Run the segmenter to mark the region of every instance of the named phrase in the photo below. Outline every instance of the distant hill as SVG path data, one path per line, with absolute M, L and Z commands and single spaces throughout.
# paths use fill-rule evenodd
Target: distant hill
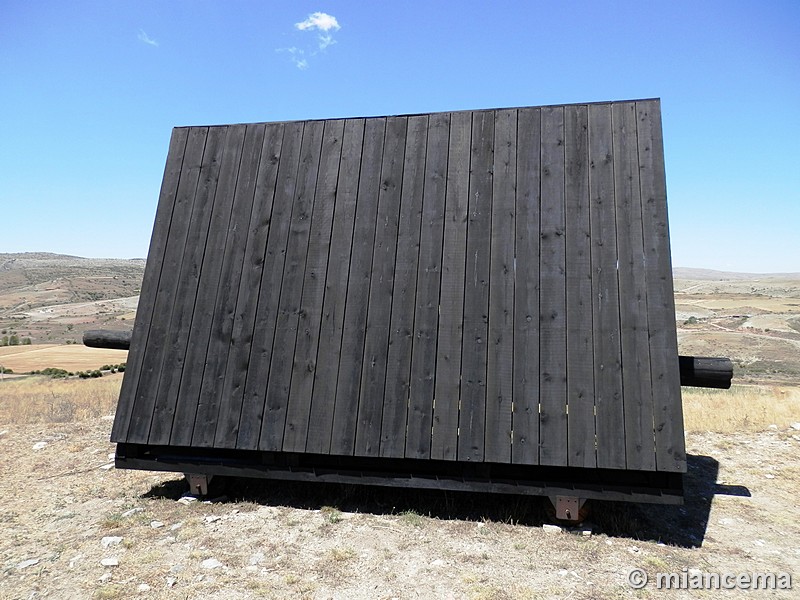
M 730 272 L 696 268 L 677 267 L 673 269 L 673 278 L 678 279 L 705 281 L 733 281 L 740 280 L 757 281 L 766 279 L 783 280 L 800 280 L 800 273 L 750 273 Z
M 132 324 L 145 266 L 145 259 L 99 259 L 37 252 L 31 253 L 0 254 L 0 331 L 7 331 L 3 335 L 16 334 L 20 339 L 31 338 L 34 343 L 62 343 L 68 341 L 80 342 L 84 330 L 97 327 L 114 328 L 129 328 Z

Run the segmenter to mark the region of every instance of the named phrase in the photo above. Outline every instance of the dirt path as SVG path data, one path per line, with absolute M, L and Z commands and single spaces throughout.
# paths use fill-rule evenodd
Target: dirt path
M 581 531 L 549 533 L 541 526 L 548 521 L 542 500 L 521 498 L 231 480 L 210 492 L 227 496 L 213 503 L 179 501 L 187 487 L 177 475 L 104 469 L 114 446 L 108 443 L 109 419 L 75 424 L 0 426 L 0 477 L 3 492 L 0 498 L 0 598 L 263 598 L 659 598 L 663 595 L 652 582 L 642 590 L 633 590 L 625 578 L 632 568 L 641 568 L 653 579 L 657 572 L 789 572 L 800 578 L 800 532 L 795 501 L 800 480 L 800 431 L 770 431 L 733 438 L 715 434 L 691 435 L 687 439 L 690 456 L 685 507 L 599 503 L 593 507 L 591 536 Z M 672 590 L 669 598 L 718 597 L 720 591 Z M 797 597 L 786 591 L 761 591 L 755 597 Z

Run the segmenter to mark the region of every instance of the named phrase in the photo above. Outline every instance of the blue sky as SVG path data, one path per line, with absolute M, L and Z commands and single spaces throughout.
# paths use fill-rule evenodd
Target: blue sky
M 46 1 L 4 0 L 0 29 L 0 252 L 47 251 L 94 257 L 142 257 L 146 255 L 172 126 L 391 114 L 661 97 L 674 265 L 757 272 L 800 271 L 800 1 L 663 2 L 374 2 Z

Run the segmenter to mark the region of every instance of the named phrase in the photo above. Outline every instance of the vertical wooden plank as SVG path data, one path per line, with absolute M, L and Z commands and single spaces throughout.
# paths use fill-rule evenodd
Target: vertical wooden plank
M 381 185 L 381 168 L 386 130 L 386 118 L 367 119 L 365 127 L 361 172 L 360 176 L 346 301 L 332 434 L 330 442 L 331 453 L 352 455 L 354 451 L 358 411 L 359 392 L 363 359 L 370 285 L 372 274 L 372 261 L 375 239 L 378 198 Z
M 668 223 L 660 100 L 637 102 L 638 132 L 638 147 L 642 209 L 646 283 L 650 342 L 651 377 L 654 402 L 654 421 L 657 471 L 686 472 L 686 460 L 676 335 L 674 297 Z
M 157 417 L 152 421 L 148 441 L 152 445 L 167 445 L 170 438 L 193 314 L 194 300 L 197 294 L 202 264 L 227 131 L 227 127 L 212 127 L 208 131 L 187 239 L 185 253 L 177 279 L 177 289 L 169 320 L 169 332 L 163 337 L 164 357 L 157 385 L 155 413 Z
M 176 299 L 177 279 L 174 275 L 180 272 L 185 251 L 207 135 L 207 128 L 197 128 L 190 131 L 179 185 L 172 214 L 172 220 L 161 267 L 164 274 L 158 282 L 148 339 L 159 340 L 165 339 L 169 329 L 171 310 Z M 127 437 L 128 443 L 147 443 L 155 405 L 159 378 L 164 358 L 165 345 L 158 343 L 148 343 L 146 348 Z
M 566 244 L 564 119 L 564 107 L 542 107 L 541 160 L 541 186 L 540 309 L 540 465 L 566 465 L 568 441 L 566 411 L 567 354 L 566 349 Z
M 250 359 L 260 287 L 264 269 L 264 259 L 271 220 L 281 152 L 284 125 L 280 123 L 270 123 L 265 126 L 252 209 L 244 254 L 244 263 L 239 285 L 238 296 L 221 398 L 220 412 L 215 433 L 214 448 L 235 448 L 238 434 L 245 385 Z
M 431 459 L 456 460 L 458 447 L 458 431 L 461 383 L 461 367 L 466 251 L 472 116 L 470 112 L 451 113 L 447 166 L 442 264 L 436 356 L 435 387 L 431 451 Z
M 428 127 L 428 115 L 408 118 L 404 163 L 402 177 L 399 223 L 398 227 L 387 357 L 379 455 L 386 457 L 404 457 L 405 448 L 410 382 L 410 376 L 419 257 L 421 216 L 422 212 Z
M 231 342 L 252 210 L 264 136 L 264 125 L 238 125 L 232 132 L 240 150 L 238 170 L 232 188 L 233 204 L 224 248 L 214 250 L 223 252 L 223 261 L 217 290 L 208 349 L 199 396 L 192 443 L 193 447 L 209 447 L 213 446 L 221 404 L 226 404 L 231 398 L 222 396 L 225 372 L 231 348 Z
M 541 113 L 539 108 L 519 109 L 517 147 L 517 180 L 515 238 L 516 264 L 514 314 L 514 396 L 512 462 L 520 464 L 537 464 L 539 460 L 539 261 L 540 235 L 540 177 Z
M 274 349 L 271 360 L 266 395 L 266 407 L 261 426 L 259 449 L 267 451 L 281 451 L 287 411 L 293 360 L 296 344 L 301 301 L 319 165 L 324 121 L 310 121 L 304 128 L 299 169 L 297 176 L 297 185 L 293 206 L 282 281 L 279 306 L 275 329 Z
M 597 465 L 595 445 L 594 384 L 592 322 L 592 283 L 589 185 L 588 106 L 566 106 L 565 111 L 565 152 L 566 174 L 565 200 L 566 206 L 566 259 L 567 355 L 568 453 L 569 466 L 593 468 Z
M 177 192 L 179 185 L 189 132 L 189 128 L 175 128 L 172 132 L 159 199 L 142 286 L 143 291 L 138 304 L 137 315 L 132 334 L 132 340 L 111 435 L 111 442 L 126 442 L 143 360 L 145 355 L 157 292 Z
M 317 355 L 329 254 L 334 208 L 336 202 L 344 124 L 342 120 L 325 121 L 319 170 L 314 201 L 314 205 L 299 315 L 297 339 L 292 371 L 286 422 L 283 440 L 283 450 L 301 452 L 305 450 L 313 389 L 318 360 Z M 322 360 L 326 362 L 330 358 L 323 355 Z
M 446 184 L 450 122 L 450 114 L 444 113 L 430 116 L 428 130 L 424 180 L 424 189 L 420 237 L 419 260 L 414 319 L 414 329 L 411 368 L 411 387 L 409 395 L 405 457 L 430 459 L 434 402 L 440 281 L 441 283 Z M 457 412 L 457 394 L 453 401 Z M 463 269 L 463 253 L 461 263 Z
M 328 263 L 319 339 L 319 347 L 306 446 L 306 452 L 329 454 L 344 323 L 345 303 L 353 237 L 364 131 L 364 119 L 347 119 L 344 126 L 344 133 L 329 259 Z
M 183 372 L 178 390 L 176 406 L 170 438 L 170 446 L 191 446 L 208 350 L 223 263 L 223 253 L 219 250 L 225 247 L 244 137 L 244 126 L 226 127 L 227 131 L 208 233 L 191 323 Z
M 614 187 L 611 106 L 607 104 L 589 105 L 590 212 L 592 244 L 591 257 L 592 266 L 593 328 L 597 446 L 597 466 L 601 468 L 625 468 L 625 438 L 621 428 L 624 424 L 621 365 L 619 298 L 617 271 L 617 241 L 614 207 Z
M 636 106 L 634 102 L 614 103 L 612 108 L 616 215 L 620 301 L 621 347 L 622 352 L 625 426 L 626 468 L 638 470 L 655 470 L 655 449 L 653 425 L 653 402 L 651 385 L 645 266 L 639 173 Z
M 381 180 L 372 264 L 367 322 L 361 378 L 356 436 L 355 454 L 362 456 L 375 456 L 379 453 L 381 425 L 388 347 L 399 217 L 407 123 L 407 117 L 393 117 L 388 119 L 386 138 L 381 169 Z
M 514 290 L 516 166 L 517 110 L 498 110 L 495 116 L 495 132 L 493 178 L 493 196 L 491 212 L 491 239 L 488 344 L 487 392 L 485 444 L 485 461 L 490 462 L 511 462 L 513 377 Z
M 282 140 L 276 186 L 257 307 L 249 365 L 244 386 L 243 401 L 236 444 L 239 449 L 257 449 L 265 408 L 267 384 L 269 377 L 282 279 L 285 264 L 287 244 L 296 188 L 304 126 L 303 121 L 285 124 Z
M 489 276 L 494 136 L 494 111 L 481 111 L 473 113 L 469 194 L 469 212 L 467 228 L 467 243 L 464 306 L 464 323 L 462 347 L 462 374 L 461 405 L 459 424 L 458 460 L 480 462 L 484 460 L 484 440 L 486 396 L 487 338 Z

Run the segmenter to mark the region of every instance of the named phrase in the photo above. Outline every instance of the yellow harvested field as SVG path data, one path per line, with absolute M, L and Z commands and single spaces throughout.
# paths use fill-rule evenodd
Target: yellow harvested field
M 10 346 L 0 348 L 0 365 L 17 373 L 22 373 L 49 368 L 60 368 L 70 371 L 93 370 L 107 364 L 117 364 L 126 362 L 128 351 L 87 347 L 80 345 L 29 345 L 25 346 Z

